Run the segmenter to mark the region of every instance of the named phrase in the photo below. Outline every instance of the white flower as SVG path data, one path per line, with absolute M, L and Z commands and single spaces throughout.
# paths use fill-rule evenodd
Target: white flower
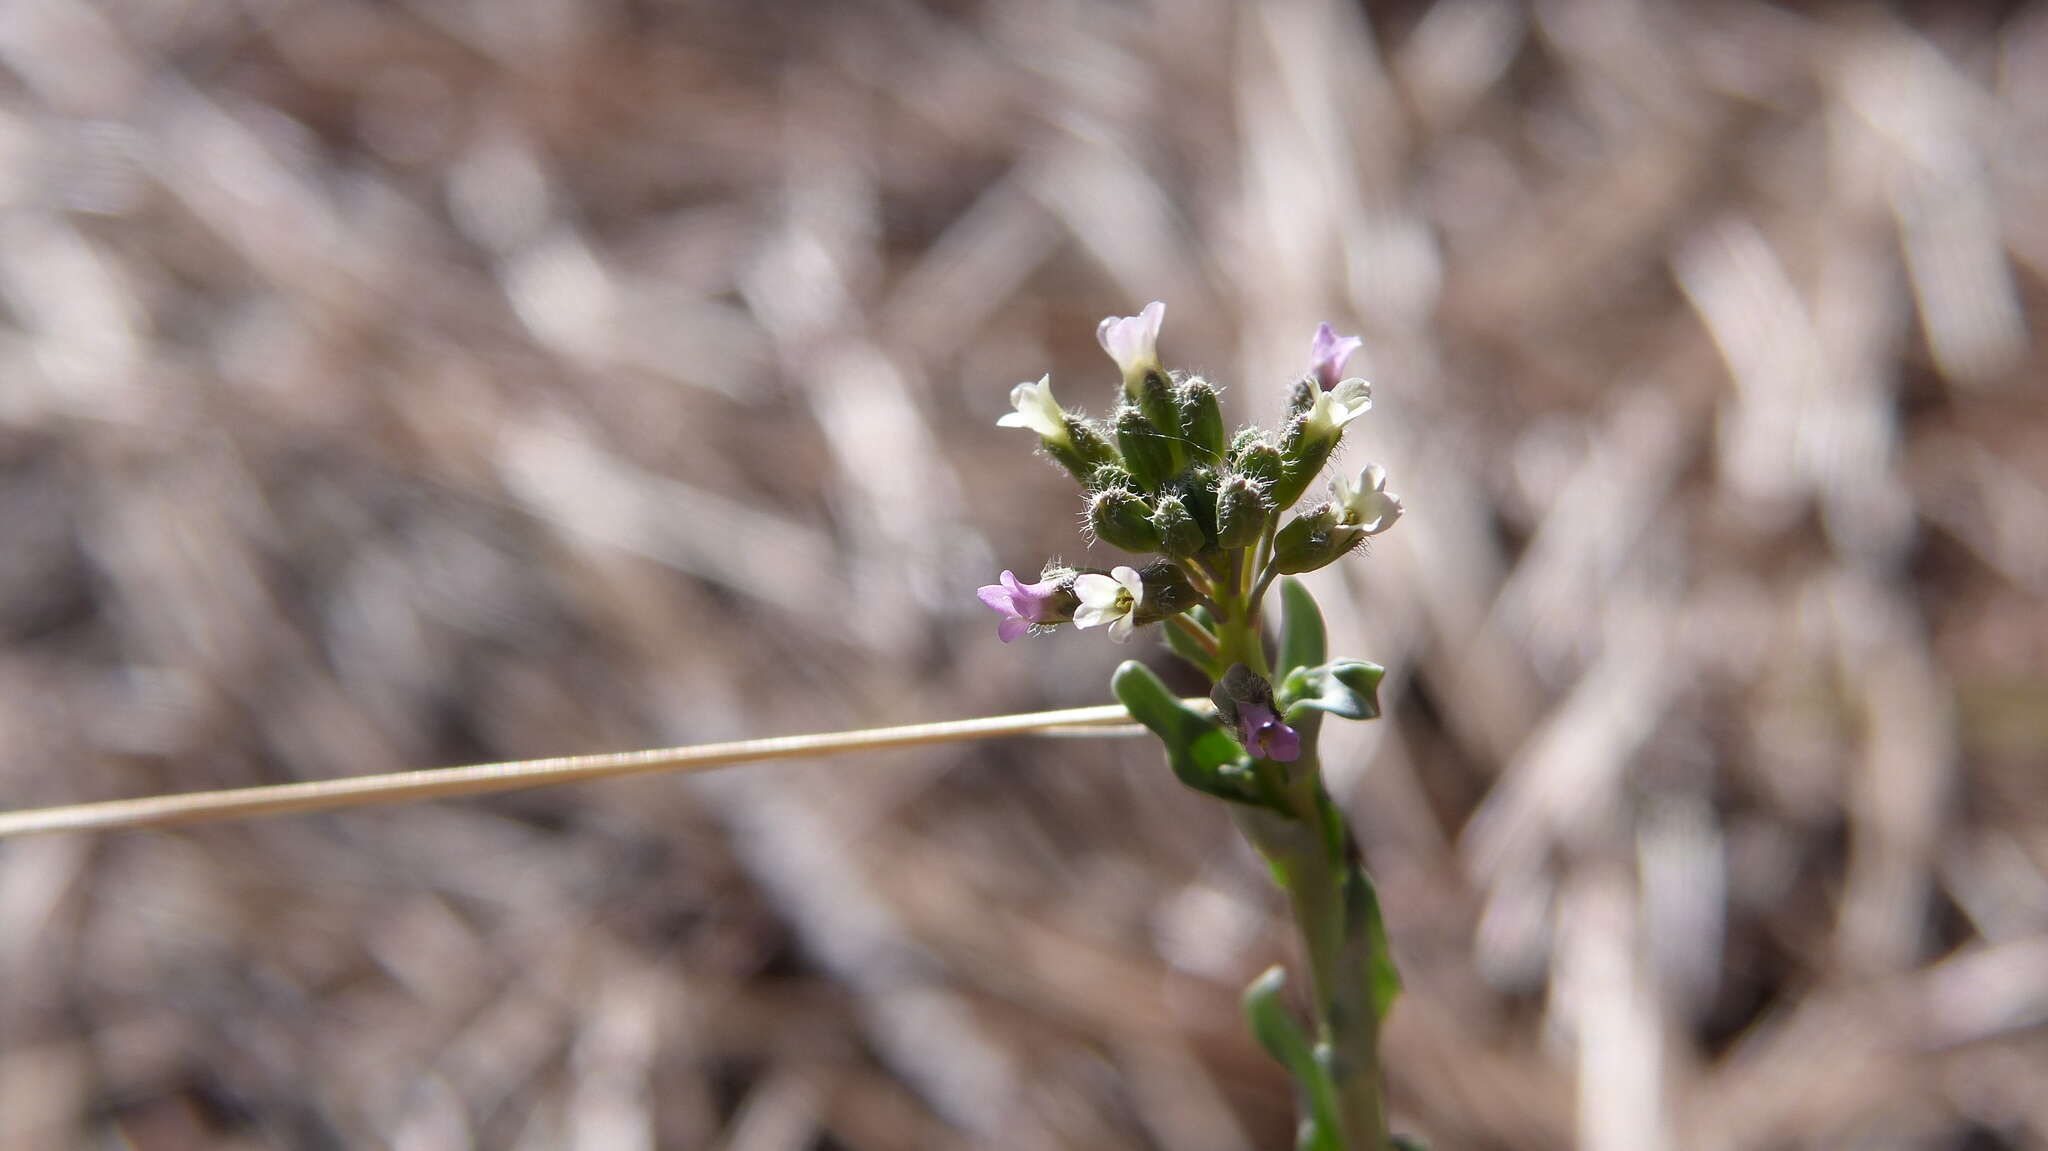
M 1343 509 L 1343 525 L 1360 528 L 1367 535 L 1377 534 L 1392 526 L 1402 513 L 1402 506 L 1397 495 L 1385 491 L 1386 473 L 1380 465 L 1370 464 L 1360 471 L 1355 481 L 1347 481 L 1340 475 L 1332 484 L 1338 507 Z
M 1165 309 L 1163 302 L 1155 301 L 1147 305 L 1137 316 L 1104 318 L 1098 326 L 1098 341 L 1119 367 L 1127 382 L 1142 378 L 1147 370 L 1159 367 L 1157 343 Z
M 1065 414 L 1053 395 L 1047 374 L 1036 383 L 1024 382 L 1014 386 L 1009 399 L 1016 410 L 999 418 L 997 426 L 1030 428 L 1043 438 L 1065 443 L 1069 438 Z
M 1073 589 L 1080 602 L 1072 620 L 1076 626 L 1084 629 L 1107 623 L 1112 642 L 1123 643 L 1129 639 L 1136 625 L 1136 615 L 1145 595 L 1140 572 L 1128 566 L 1118 566 L 1108 575 L 1090 573 L 1077 576 Z
M 1371 385 L 1367 380 L 1354 377 L 1343 381 L 1327 392 L 1319 392 L 1306 415 L 1307 425 L 1311 435 L 1337 435 L 1350 422 L 1371 409 Z

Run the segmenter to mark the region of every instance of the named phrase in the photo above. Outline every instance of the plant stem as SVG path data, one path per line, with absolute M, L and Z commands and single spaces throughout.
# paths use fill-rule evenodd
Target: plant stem
M 1170 617 L 1169 623 L 1177 627 L 1207 653 L 1212 656 L 1219 655 L 1219 645 L 1217 637 L 1185 614 Z
M 1338 1098 L 1342 1145 L 1350 1151 L 1385 1151 L 1390 1145 L 1378 1056 L 1378 1019 L 1373 1005 L 1370 930 L 1356 912 L 1359 887 L 1365 883 L 1348 832 L 1322 787 L 1314 760 L 1298 761 L 1285 789 L 1294 810 L 1286 813 L 1238 806 L 1232 810 L 1240 829 L 1267 860 L 1288 897 L 1303 942 L 1318 1044 L 1328 1051 L 1328 1072 Z

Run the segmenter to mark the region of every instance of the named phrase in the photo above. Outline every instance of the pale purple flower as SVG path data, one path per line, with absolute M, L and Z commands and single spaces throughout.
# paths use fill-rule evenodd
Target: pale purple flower
M 1165 309 L 1164 302 L 1155 301 L 1147 305 L 1137 316 L 1104 318 L 1098 326 L 1098 341 L 1119 367 L 1128 386 L 1135 386 L 1133 381 L 1143 378 L 1146 371 L 1159 368 L 1157 343 Z
M 1137 612 L 1144 599 L 1145 590 L 1139 571 L 1128 566 L 1117 566 L 1107 575 L 1090 573 L 1077 576 L 1073 589 L 1080 602 L 1072 620 L 1082 629 L 1107 624 L 1110 640 L 1119 643 L 1127 642 L 1135 629 Z
M 1344 363 L 1364 342 L 1357 336 L 1339 337 L 1329 323 L 1320 324 L 1312 342 L 1311 374 L 1318 384 L 1316 395 L 1306 415 L 1307 431 L 1318 438 L 1338 436 L 1347 424 L 1371 408 L 1371 384 L 1363 378 L 1343 376 Z
M 1384 490 L 1387 477 L 1384 469 L 1376 464 L 1369 464 L 1358 473 L 1356 480 L 1348 481 L 1340 474 L 1332 483 L 1336 505 L 1342 509 L 1342 524 L 1358 528 L 1368 535 L 1377 534 L 1392 526 L 1403 512 L 1399 496 Z
M 987 606 L 1004 615 L 998 626 L 999 638 L 1005 643 L 1012 642 L 1036 625 L 1062 622 L 1052 603 L 1060 583 L 1057 578 L 1049 578 L 1035 584 L 1022 584 L 1012 571 L 1006 569 L 1000 575 L 998 584 L 981 586 L 977 591 L 978 598 Z
M 1312 341 L 1312 370 L 1325 391 L 1334 390 L 1343 378 L 1342 372 L 1345 361 L 1363 345 L 1362 338 L 1355 336 L 1338 337 L 1329 322 L 1320 324 Z
M 1280 720 L 1267 705 L 1256 702 L 1238 702 L 1237 707 L 1237 721 L 1242 743 L 1254 757 L 1281 762 L 1294 762 L 1301 754 L 1301 740 L 1298 732 Z

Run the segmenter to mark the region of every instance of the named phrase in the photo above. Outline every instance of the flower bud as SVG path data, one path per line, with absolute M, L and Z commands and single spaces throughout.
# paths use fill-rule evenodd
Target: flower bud
M 1262 485 L 1270 498 L 1285 473 L 1285 461 L 1279 449 L 1262 435 L 1254 431 L 1251 437 L 1240 436 L 1240 445 L 1233 450 L 1232 465 L 1236 473 Z M 1275 506 L 1287 506 L 1275 500 Z
M 1248 547 L 1257 542 L 1272 510 L 1266 499 L 1262 486 L 1241 474 L 1226 477 L 1219 486 L 1217 501 L 1217 545 L 1225 549 Z
M 1177 558 L 1190 558 L 1199 553 L 1208 543 L 1205 535 L 1179 496 L 1169 493 L 1159 497 L 1155 503 L 1151 522 L 1157 530 L 1161 541 L 1161 550 Z
M 1289 507 L 1301 497 L 1326 463 L 1337 442 L 1337 435 L 1323 430 L 1305 413 L 1291 418 L 1283 435 L 1280 451 L 1283 467 L 1272 494 L 1276 507 Z
M 1171 465 L 1168 475 L 1178 474 L 1187 464 L 1187 455 L 1181 411 L 1170 382 L 1162 371 L 1155 370 L 1145 373 L 1140 386 L 1138 404 L 1147 419 L 1162 435 L 1170 454 Z
M 1142 491 L 1155 492 L 1167 483 L 1179 470 L 1174 461 L 1174 448 L 1179 442 L 1177 436 L 1169 438 L 1139 408 L 1126 406 L 1118 411 L 1115 424 L 1117 439 L 1126 467 Z
M 1068 416 L 1065 425 L 1067 434 L 1064 440 L 1047 438 L 1040 442 L 1046 452 L 1085 485 L 1090 483 L 1095 472 L 1103 466 L 1120 462 L 1116 449 L 1091 422 Z
M 1223 457 L 1225 442 L 1225 429 L 1216 388 L 1203 378 L 1195 377 L 1183 382 L 1177 393 L 1184 435 L 1196 460 L 1215 463 Z
M 1140 572 L 1145 592 L 1134 621 L 1141 625 L 1159 621 L 1182 613 L 1196 606 L 1200 599 L 1178 565 L 1169 561 L 1159 560 L 1147 565 Z
M 1102 464 L 1095 468 L 1087 478 L 1084 485 L 1091 493 L 1114 488 L 1135 489 L 1135 482 L 1130 473 L 1119 459 L 1114 462 Z
M 1212 540 L 1216 533 L 1217 489 L 1220 475 L 1215 468 L 1202 464 L 1191 469 L 1182 479 L 1176 490 L 1204 535 Z
M 1342 525 L 1340 510 L 1326 503 L 1300 515 L 1281 528 L 1274 539 L 1274 562 L 1276 569 L 1283 574 L 1298 574 L 1318 569 L 1334 561 L 1353 549 L 1366 537 L 1358 528 Z
M 1295 381 L 1289 388 L 1287 403 L 1287 412 L 1290 419 L 1303 414 L 1309 410 L 1320 390 L 1313 377 L 1304 377 Z
M 1112 488 L 1098 492 L 1091 498 L 1089 506 L 1089 524 L 1099 539 L 1128 552 L 1143 553 L 1159 550 L 1162 540 L 1159 532 L 1150 519 L 1150 510 L 1140 496 L 1126 489 Z

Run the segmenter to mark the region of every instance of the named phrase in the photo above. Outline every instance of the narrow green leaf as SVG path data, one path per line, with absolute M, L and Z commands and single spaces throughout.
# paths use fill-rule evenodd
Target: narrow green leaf
M 1319 609 L 1305 586 L 1298 580 L 1290 577 L 1280 581 L 1283 612 L 1277 678 L 1284 681 L 1294 670 L 1323 664 L 1327 660 L 1325 627 Z
M 1259 802 L 1251 786 L 1248 758 L 1241 745 L 1211 717 L 1185 706 L 1152 671 L 1136 661 L 1125 661 L 1112 676 L 1112 691 L 1137 721 L 1161 738 L 1173 773 L 1188 787 L 1225 799 L 1245 803 Z
M 1242 1000 L 1245 1014 L 1255 1037 L 1268 1054 L 1290 1071 L 1303 1098 L 1305 1115 L 1296 1145 L 1303 1151 L 1343 1151 L 1335 1088 L 1302 1028 L 1286 1009 L 1282 999 L 1286 979 L 1284 969 L 1274 965 L 1248 985 Z
M 1347 877 L 1346 906 L 1347 925 L 1353 937 L 1346 950 L 1363 953 L 1367 964 L 1373 1014 L 1376 1021 L 1382 1021 L 1402 990 L 1402 980 L 1392 958 L 1376 890 L 1369 876 L 1354 862 Z

